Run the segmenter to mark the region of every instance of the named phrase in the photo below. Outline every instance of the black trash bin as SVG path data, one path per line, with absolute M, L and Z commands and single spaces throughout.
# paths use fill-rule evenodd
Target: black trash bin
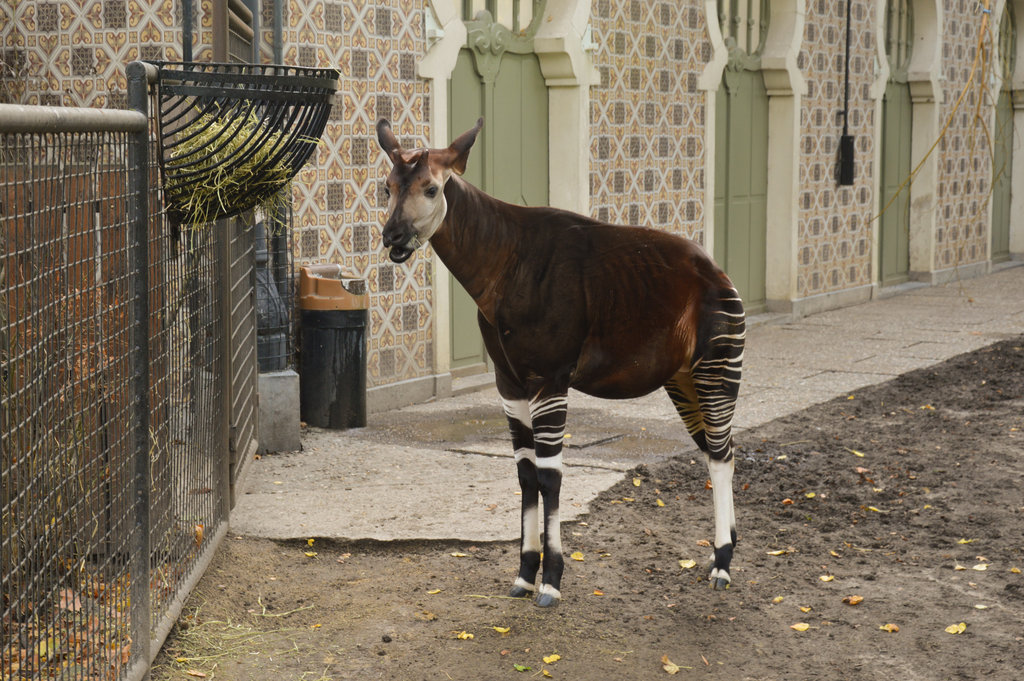
M 368 297 L 364 280 L 347 276 L 337 264 L 301 266 L 299 286 L 300 332 L 300 418 L 311 426 L 334 429 L 366 426 L 366 338 Z

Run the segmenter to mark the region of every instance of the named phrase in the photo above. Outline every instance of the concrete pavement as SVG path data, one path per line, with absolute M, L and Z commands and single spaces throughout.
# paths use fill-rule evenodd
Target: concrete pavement
M 519 538 L 518 485 L 504 419 L 494 387 L 372 416 L 368 428 L 339 431 L 304 428 L 302 451 L 267 455 L 253 463 L 231 519 L 232 533 L 269 538 L 410 539 L 505 540 Z M 1008 266 L 982 277 L 930 287 L 909 287 L 872 302 L 793 320 L 780 316 L 755 319 L 749 328 L 736 428 L 749 429 L 785 415 L 1024 332 L 1024 266 Z M 591 500 L 638 464 L 654 462 L 684 451 L 698 455 L 666 395 L 660 392 L 636 400 L 606 401 L 575 393 L 570 395 L 562 502 L 563 522 L 586 512 Z

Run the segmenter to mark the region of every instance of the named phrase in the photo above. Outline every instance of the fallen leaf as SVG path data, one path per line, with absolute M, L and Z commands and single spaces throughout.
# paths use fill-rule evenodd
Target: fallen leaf
M 960 538 L 957 543 L 963 545 L 972 543 L 977 540 L 973 539 L 972 539 Z
M 888 511 L 884 511 L 873 506 L 867 506 L 867 510 L 869 510 L 878 513 L 888 513 Z
M 925 404 L 920 407 L 921 410 L 936 410 L 934 409 L 936 408 L 929 404 Z
M 851 605 L 856 605 L 860 603 L 864 600 L 862 596 L 858 595 L 851 595 L 843 598 L 841 602 Z
M 475 638 L 473 634 L 464 630 L 457 633 L 456 638 L 463 640 L 471 640 Z
M 878 629 L 891 633 L 895 633 L 899 631 L 899 626 L 893 623 L 886 623 L 888 624 L 881 625 Z
M 679 666 L 671 661 L 667 656 L 668 655 L 663 655 L 661 659 L 664 671 L 671 675 L 677 674 L 680 670 Z
M 313 538 L 308 538 L 307 541 L 307 545 L 311 547 L 313 546 L 315 539 Z
M 199 678 L 206 678 L 207 675 L 203 672 L 193 669 L 185 671 L 188 676 Z
M 632 480 L 633 486 L 638 487 L 640 487 L 642 483 L 642 479 L 640 478 L 633 478 Z
M 813 609 L 809 606 L 803 606 L 799 608 L 802 612 L 807 613 L 811 611 Z
M 466 557 L 468 554 L 463 553 L 459 552 L 452 552 L 450 555 L 453 557 L 461 558 L 462 557 Z
M 772 603 L 778 604 L 779 603 L 783 602 L 784 598 L 785 597 L 780 595 L 772 599 Z
M 513 666 L 516 671 L 521 672 L 531 671 L 532 669 L 531 667 L 515 663 L 514 662 Z
M 838 558 L 841 556 L 835 551 L 830 549 L 829 554 L 834 557 Z
M 857 450 L 847 448 L 847 451 L 856 456 L 860 458 L 864 458 L 865 457 L 864 453 Z
M 967 568 L 957 563 L 956 562 L 953 569 L 956 571 L 962 571 L 967 569 Z
M 656 500 L 656 505 L 660 507 L 664 507 L 665 505 L 665 503 L 659 498 L 657 499 Z
M 963 633 L 966 629 L 967 625 L 963 622 L 958 623 L 950 625 L 943 630 L 947 633 L 955 635 Z
M 634 502 L 635 500 L 635 498 L 631 497 L 622 497 L 622 500 L 626 502 Z
M 492 629 L 500 634 L 507 634 L 511 631 L 509 627 L 505 627 L 493 626 Z
M 697 562 L 692 559 L 679 559 L 679 564 L 682 569 L 691 569 L 697 566 Z
M 548 678 L 552 678 L 552 676 L 550 672 L 546 669 L 542 669 L 541 674 L 543 677 Z
M 779 556 L 787 554 L 789 552 L 786 550 L 781 549 L 779 550 L 775 550 L 767 552 L 767 555 L 774 556 Z
M 204 540 L 204 525 L 200 523 L 195 525 L 193 530 L 194 534 L 194 539 L 196 546 L 201 546 Z
M 974 608 L 980 610 L 984 610 L 989 608 L 989 606 L 981 604 L 978 604 L 974 605 Z
M 434 595 L 438 594 L 442 592 L 442 589 L 436 588 L 438 589 L 433 589 L 426 592 L 430 595 Z
M 312 625 L 311 624 L 311 629 L 318 629 L 322 627 L 322 623 L 316 623 Z
M 784 505 L 790 505 L 795 504 L 793 500 L 789 498 L 784 498 L 781 503 Z
M 309 551 L 304 552 L 304 553 L 307 557 L 314 558 L 318 556 L 318 552 Z
M 570 556 L 571 559 L 581 562 L 584 561 L 584 554 L 579 551 L 574 551 Z
M 973 566 L 972 569 L 976 571 L 986 571 L 988 567 L 988 565 L 983 563 L 980 563 Z
M 834 576 L 829 574 L 825 574 L 827 575 L 821 575 L 819 578 L 820 581 L 825 582 L 830 582 L 834 580 Z
M 1009 571 L 1014 574 L 1021 574 L 1021 570 L 1019 568 L 1015 567 L 1011 567 Z
M 805 494 L 805 496 L 806 498 L 811 499 L 815 498 L 816 494 L 815 492 L 809 492 Z
M 560 655 L 556 654 L 552 654 L 547 656 L 542 657 L 543 662 L 546 664 L 552 664 L 557 661 L 561 659 Z
M 598 596 L 603 596 L 604 594 L 604 592 L 598 589 L 596 589 L 593 591 L 593 595 Z
M 789 626 L 794 630 L 799 632 L 803 632 L 807 631 L 811 626 L 807 623 L 803 622 L 799 622 Z

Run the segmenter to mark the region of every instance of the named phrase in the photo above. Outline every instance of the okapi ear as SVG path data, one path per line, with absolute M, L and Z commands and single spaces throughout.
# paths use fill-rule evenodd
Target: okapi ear
M 397 163 L 400 157 L 401 151 L 401 147 L 391 128 L 390 124 L 385 118 L 381 118 L 378 122 L 376 126 L 378 142 L 382 149 L 391 159 L 393 163 Z
M 483 125 L 483 119 L 481 116 L 477 121 L 474 127 L 457 138 L 450 144 L 449 150 L 454 153 L 454 159 L 450 166 L 457 174 L 462 175 L 465 171 L 468 159 L 469 152 L 475 142 L 477 136 Z

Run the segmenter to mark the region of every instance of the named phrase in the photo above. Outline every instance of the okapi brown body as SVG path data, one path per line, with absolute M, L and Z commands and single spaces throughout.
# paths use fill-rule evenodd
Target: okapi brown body
M 386 181 L 390 214 L 381 236 L 393 262 L 403 262 L 428 239 L 438 256 L 477 303 L 480 328 L 495 369 L 496 383 L 509 423 L 522 493 L 522 534 L 519 573 L 510 593 L 521 596 L 534 591 L 537 570 L 543 573 L 536 603 L 545 606 L 558 602 L 563 569 L 558 508 L 562 469 L 561 453 L 569 387 L 603 398 L 631 398 L 665 387 L 696 444 L 706 455 L 712 480 L 716 527 L 711 582 L 715 588 L 729 586 L 729 567 L 736 538 L 732 495 L 733 455 L 731 424 L 739 384 L 745 329 L 742 301 L 727 276 L 696 242 L 653 229 L 612 225 L 556 208 L 514 206 L 491 197 L 459 178 L 483 120 L 445 149 L 403 151 L 385 119 L 377 124 L 378 141 L 395 166 Z M 538 494 L 543 502 L 543 544 L 541 540 Z

